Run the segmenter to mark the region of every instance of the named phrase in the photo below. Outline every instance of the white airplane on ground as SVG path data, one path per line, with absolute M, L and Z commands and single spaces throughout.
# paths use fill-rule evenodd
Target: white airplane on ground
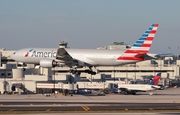
M 84 71 L 95 76 L 96 72 L 92 70 L 92 67 L 101 66 L 117 66 L 125 64 L 134 63 L 145 60 L 150 59 L 156 58 L 157 54 L 150 54 L 148 53 L 155 36 L 158 26 L 158 24 L 152 24 L 140 38 L 134 44 L 131 48 L 126 50 L 127 51 L 114 50 L 110 50 L 90 49 L 78 49 L 62 48 L 58 48 L 58 50 L 55 48 L 29 48 L 21 49 L 15 52 L 14 53 L 14 54 L 10 56 L 16 61 L 23 63 L 34 64 L 38 64 L 42 67 L 48 67 L 65 66 L 69 66 L 70 68 L 70 72 L 74 74 L 79 74 L 80 76 L 80 71 L 77 70 L 77 68 L 88 67 L 90 68 Z
M 137 91 L 138 92 L 145 92 L 154 90 L 159 89 L 162 87 L 158 86 L 159 80 L 160 82 L 161 74 L 162 73 L 158 73 L 153 79 L 150 84 L 118 84 L 118 89 L 122 90 L 121 91 L 121 93 L 126 94 L 126 95 L 131 94 L 135 95 Z

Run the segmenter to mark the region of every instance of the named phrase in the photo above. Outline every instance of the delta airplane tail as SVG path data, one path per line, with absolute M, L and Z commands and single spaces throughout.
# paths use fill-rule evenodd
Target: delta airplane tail
M 150 48 L 155 36 L 157 29 L 159 25 L 160 24 L 152 24 L 138 40 L 133 45 L 131 48 L 126 50 L 123 54 L 123 55 L 118 58 L 118 60 L 136 60 L 139 61 L 137 60 L 141 61 L 144 60 L 144 55 L 145 55 L 149 52 Z
M 159 82 L 161 77 L 161 73 L 159 73 L 155 76 L 154 77 L 152 81 L 151 81 L 150 85 L 158 85 Z

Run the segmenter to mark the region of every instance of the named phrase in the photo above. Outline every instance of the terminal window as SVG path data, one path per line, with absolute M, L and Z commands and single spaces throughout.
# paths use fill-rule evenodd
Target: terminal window
M 8 76 L 11 76 L 11 73 L 8 73 Z

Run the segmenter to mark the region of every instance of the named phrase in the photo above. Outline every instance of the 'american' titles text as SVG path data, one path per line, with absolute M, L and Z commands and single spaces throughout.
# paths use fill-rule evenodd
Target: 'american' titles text
M 32 57 L 56 57 L 56 52 L 52 50 L 52 51 L 47 52 L 33 51 L 31 58 Z

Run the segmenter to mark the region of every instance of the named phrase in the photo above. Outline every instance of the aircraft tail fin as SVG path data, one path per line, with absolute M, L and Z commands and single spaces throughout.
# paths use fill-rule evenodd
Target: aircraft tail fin
M 118 60 L 144 60 L 144 55 L 148 53 L 150 49 L 152 43 L 154 39 L 156 32 L 158 28 L 159 24 L 153 24 L 144 32 L 146 33 L 143 33 L 141 37 L 135 42 L 131 48 L 126 50 L 123 54 L 123 55 L 118 58 Z
M 159 25 L 160 24 L 152 24 L 146 31 L 146 32 L 142 34 L 142 36 L 135 42 L 137 43 L 134 43 L 132 47 L 124 52 L 125 53 L 136 53 L 134 54 L 141 53 L 148 53 L 150 48 L 155 36 L 157 29 Z
M 159 82 L 161 77 L 161 73 L 159 73 L 155 76 L 154 77 L 153 79 L 150 83 L 150 85 L 158 85 Z

